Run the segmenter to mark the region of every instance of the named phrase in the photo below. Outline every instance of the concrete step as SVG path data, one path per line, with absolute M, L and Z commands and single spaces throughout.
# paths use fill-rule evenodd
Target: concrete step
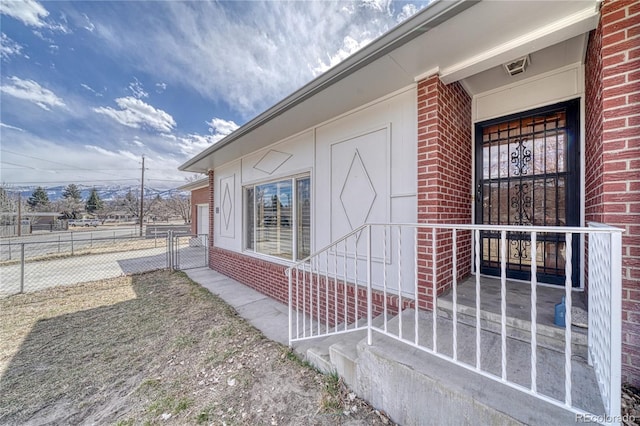
M 351 387 L 358 395 L 376 407 L 382 407 L 395 423 L 403 424 L 478 425 L 486 424 L 505 425 L 560 425 L 575 424 L 575 414 L 556 405 L 551 404 L 465 368 L 377 333 L 371 346 L 362 341 L 358 344 L 358 366 L 356 383 Z M 592 389 L 597 393 L 597 383 L 576 383 L 573 389 L 574 402 L 579 399 L 578 403 L 596 414 L 603 413 L 602 403 L 596 400 L 593 406 L 585 398 L 585 393 Z M 551 378 L 541 372 L 538 381 L 540 385 Z M 541 357 L 540 362 L 548 362 L 547 353 Z M 548 387 L 539 386 L 539 390 L 546 392 Z
M 537 323 L 537 344 L 542 347 L 564 353 L 565 347 L 565 328 Z M 506 321 L 506 329 L 508 337 L 526 342 L 531 342 L 531 321 L 507 316 Z M 588 352 L 588 331 L 583 328 L 572 326 L 572 354 L 586 360 Z M 481 309 L 480 316 L 482 329 L 488 331 L 499 334 L 501 333 L 501 315 Z M 457 304 L 457 322 L 475 327 L 476 321 L 476 311 L 475 307 Z M 439 316 L 452 320 L 453 316 L 453 305 L 451 301 L 439 299 L 437 303 L 437 312 Z
M 330 374 L 336 373 L 343 377 L 347 385 L 354 380 L 357 357 L 356 346 L 361 340 L 366 338 L 367 334 L 367 330 L 357 330 L 344 332 L 345 328 L 343 323 L 338 325 L 337 328 L 340 332 L 339 334 L 333 334 L 296 342 L 293 346 L 294 352 L 298 353 L 303 359 L 311 364 L 320 371 Z M 359 319 L 357 324 L 347 324 L 347 331 L 366 324 L 366 319 Z M 372 319 L 372 324 L 378 326 L 383 324 L 384 318 L 380 316 Z M 321 325 L 321 331 L 325 327 Z

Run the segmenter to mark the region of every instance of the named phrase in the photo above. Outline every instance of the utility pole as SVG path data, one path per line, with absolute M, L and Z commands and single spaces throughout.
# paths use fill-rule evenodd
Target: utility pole
M 143 215 L 144 201 L 144 174 L 145 168 L 144 164 L 145 158 L 143 154 L 142 159 L 141 181 L 140 206 L 140 212 L 139 216 L 140 226 L 140 237 L 144 236 L 143 235 L 143 219 L 144 213 Z

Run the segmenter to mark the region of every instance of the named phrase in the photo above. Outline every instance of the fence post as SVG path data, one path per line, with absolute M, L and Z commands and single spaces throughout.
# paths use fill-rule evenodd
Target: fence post
M 73 232 L 71 232 L 71 254 L 73 257 L 74 253 L 74 247 Z
M 171 272 L 173 272 L 173 254 L 172 239 L 173 241 L 172 235 L 172 231 L 168 229 L 166 239 L 167 237 L 167 257 L 168 267 Z
M 179 246 L 180 242 L 179 241 L 180 235 L 175 235 L 177 236 L 173 236 L 174 246 L 174 257 L 175 255 L 174 264 L 174 269 L 179 270 L 180 268 L 179 250 Z
M 61 249 L 61 238 L 59 234 L 58 236 L 58 253 L 60 253 Z
M 208 266 L 208 239 L 207 241 L 208 236 L 205 234 L 203 234 L 204 250 L 204 258 L 205 256 L 204 262 L 205 266 Z
M 24 288 L 25 268 L 25 243 L 21 243 L 21 264 L 20 285 L 20 293 L 24 293 Z
M 157 248 L 157 228 L 154 228 L 154 247 Z
M 11 241 L 9 237 L 8 241 L 9 257 L 8 261 L 9 260 L 12 260 L 12 254 Z

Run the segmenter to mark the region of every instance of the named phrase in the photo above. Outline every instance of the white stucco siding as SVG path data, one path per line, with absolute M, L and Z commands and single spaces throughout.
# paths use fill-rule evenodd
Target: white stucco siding
M 413 86 L 286 139 L 215 170 L 215 246 L 243 253 L 244 218 L 243 187 L 302 174 L 310 174 L 312 187 L 312 252 L 334 241 L 366 222 L 413 222 L 417 220 L 416 204 L 417 166 L 417 127 L 416 88 Z M 381 230 L 373 236 L 375 281 L 381 283 L 383 235 Z M 397 248 L 397 235 L 386 235 L 386 256 L 389 273 L 397 274 L 392 264 Z M 402 275 L 409 278 L 414 271 L 408 264 Z M 412 250 L 412 241 L 407 240 L 405 250 Z M 244 251 L 247 255 L 259 256 L 263 255 Z M 280 259 L 269 258 L 275 262 L 284 262 Z M 404 255 L 413 256 L 409 251 Z M 407 234 L 403 238 L 413 238 Z M 402 289 L 409 292 L 414 289 Z
M 322 247 L 343 236 L 364 223 L 412 223 L 417 221 L 416 200 L 417 170 L 417 127 L 416 88 L 411 88 L 401 93 L 316 128 L 315 158 L 315 191 L 316 195 L 315 238 L 315 247 Z M 372 233 L 373 277 L 374 285 L 381 287 L 383 274 L 382 259 L 386 259 L 388 276 L 397 276 L 397 234 L 384 234 L 380 227 Z M 413 242 L 407 228 L 403 246 L 404 254 L 413 259 Z M 402 272 L 406 283 L 413 283 L 413 269 L 408 261 Z M 389 289 L 393 291 L 396 280 L 389 280 Z M 358 245 L 366 244 L 366 238 L 359 238 Z M 403 288 L 403 292 L 413 292 L 413 288 Z M 363 262 L 359 269 L 365 270 Z M 338 255 L 342 254 L 339 248 Z
M 315 177 L 316 200 L 321 206 L 316 222 L 316 247 L 321 247 L 365 222 L 415 222 L 417 217 L 415 208 L 417 165 L 417 140 L 416 89 L 412 89 L 331 122 L 317 128 L 315 150 Z M 367 175 L 360 178 L 360 172 Z
M 242 195 L 240 181 L 240 161 L 236 161 L 215 170 L 214 207 L 214 242 L 215 246 L 235 251 L 241 251 L 242 247 Z
M 312 129 L 299 135 L 294 136 L 271 146 L 242 158 L 242 183 L 243 185 L 290 176 L 296 174 L 309 172 L 313 168 L 314 160 L 314 133 Z

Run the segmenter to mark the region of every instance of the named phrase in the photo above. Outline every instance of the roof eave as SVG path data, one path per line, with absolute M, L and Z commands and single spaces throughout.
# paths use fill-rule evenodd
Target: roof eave
M 242 126 L 232 133 L 201 152 L 183 164 L 178 167 L 182 171 L 207 172 L 199 168 L 193 166 L 220 149 L 247 135 L 266 123 L 308 99 L 317 93 L 348 76 L 372 62 L 427 31 L 439 25 L 472 6 L 482 0 L 465 0 L 447 1 L 442 0 L 432 3 L 423 10 L 375 40 L 370 44 L 316 78 Z

